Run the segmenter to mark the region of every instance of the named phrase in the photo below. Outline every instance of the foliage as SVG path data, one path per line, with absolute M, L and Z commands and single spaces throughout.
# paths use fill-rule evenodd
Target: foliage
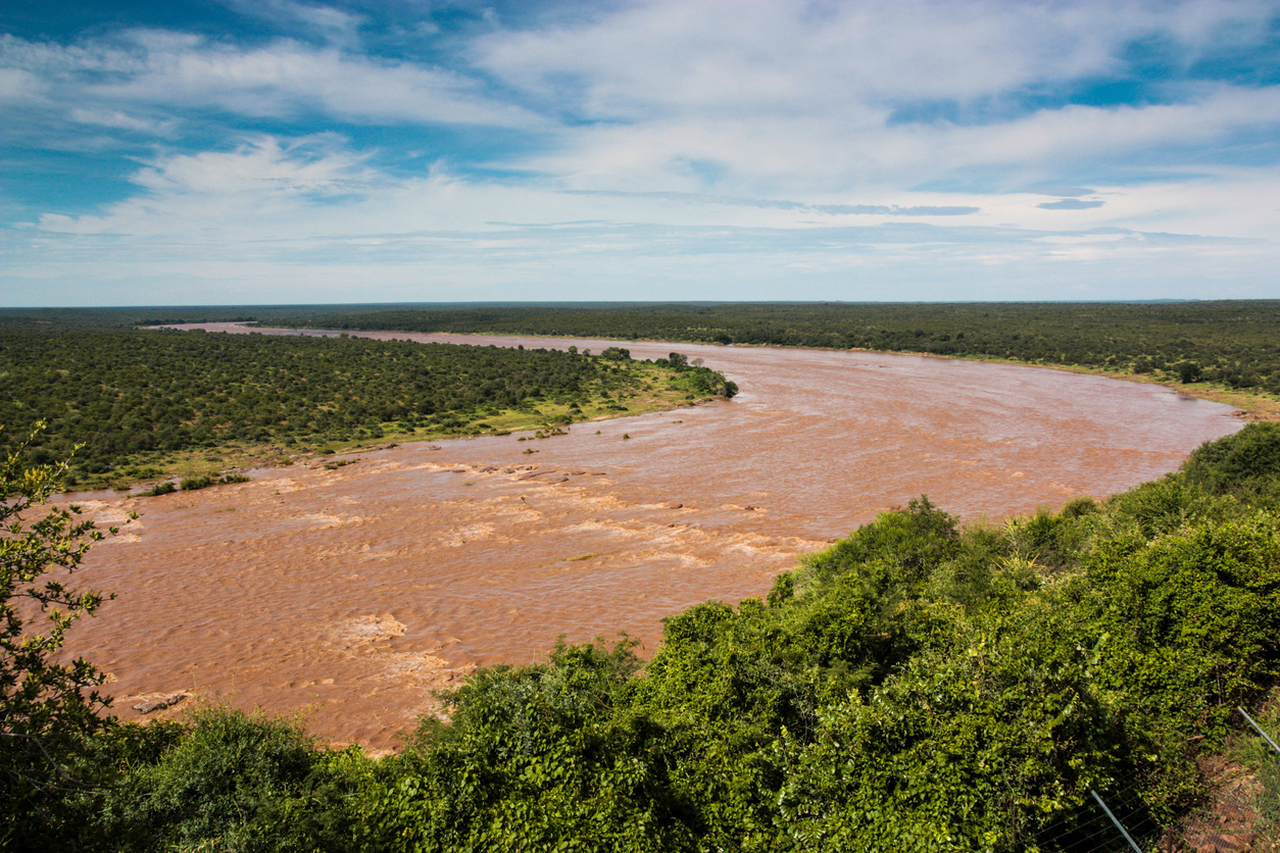
M 600 645 L 559 646 L 547 664 L 516 668 L 498 667 L 484 670 L 449 698 L 450 726 L 429 721 L 419 733 L 415 746 L 397 761 L 395 783 L 383 794 L 381 823 L 396 840 L 396 848 L 429 851 L 520 849 L 664 851 L 686 847 L 690 834 L 680 818 L 684 806 L 673 793 L 661 731 L 651 720 L 620 707 L 620 696 L 639 664 L 626 640 L 609 651 Z
M 159 741 L 160 747 L 143 758 L 134 751 L 117 749 L 103 757 L 117 764 L 117 783 L 94 798 L 81 798 L 80 806 L 90 813 L 82 849 L 133 851 L 191 850 L 262 851 L 343 851 L 361 849 L 354 811 L 372 774 L 372 765 L 359 750 L 321 751 L 294 721 L 210 706 L 193 713 L 184 725 L 134 727 L 144 740 Z
M 1249 424 L 1239 432 L 1215 442 L 1208 442 L 1194 452 L 1185 466 L 1186 477 L 1189 482 L 1212 494 L 1231 494 L 1255 504 L 1273 507 L 1280 506 L 1280 422 L 1258 422 Z
M 184 491 L 194 491 L 217 485 L 222 485 L 246 482 L 250 479 L 247 475 L 233 474 L 228 474 L 217 477 L 207 476 L 184 478 L 180 483 L 180 489 Z
M 1280 834 L 1280 755 L 1250 727 L 1241 731 L 1241 737 L 1236 740 L 1232 755 L 1256 773 L 1261 789 L 1255 801 L 1255 806 L 1263 823 L 1264 831 L 1269 830 L 1273 836 Z M 1280 704 L 1277 700 L 1279 691 L 1274 691 L 1268 703 L 1253 713 L 1254 720 L 1273 741 L 1280 739 Z
M 101 593 L 75 590 L 68 583 L 67 576 L 78 568 L 92 542 L 104 536 L 91 522 L 77 520 L 78 507 L 41 509 L 55 490 L 65 465 L 23 466 L 24 448 L 37 437 L 43 425 L 39 424 L 30 437 L 5 455 L 0 463 L 0 668 L 0 808 L 0 848 L 21 838 L 29 842 L 58 821 L 48 813 L 52 792 L 77 789 L 90 781 L 76 764 L 86 737 L 102 730 L 108 723 L 97 714 L 111 702 L 95 690 L 105 677 L 83 658 L 66 661 L 61 652 L 68 631 L 79 617 L 93 614 L 105 599 Z M 44 513 L 32 521 L 31 512 Z
M 624 402 L 661 380 L 685 390 L 690 401 L 699 396 L 732 396 L 737 388 L 715 370 L 636 363 L 621 349 L 604 358 L 554 350 L 425 344 L 342 337 L 239 335 L 192 332 L 87 329 L 52 324 L 36 329 L 4 331 L 0 323 L 0 372 L 8 392 L 0 402 L 0 423 L 44 417 L 49 429 L 32 447 L 29 462 L 44 463 L 68 456 L 73 446 L 84 445 L 66 472 L 70 485 L 101 483 L 129 462 L 137 472 L 167 454 L 263 444 L 303 451 L 337 441 L 375 440 L 389 434 L 458 435 L 486 432 L 487 420 L 511 411 L 529 412 L 546 403 L 569 407 L 561 423 L 583 418 L 582 406 L 603 399 L 613 410 L 626 410 Z M 162 483 L 155 495 L 171 490 Z
M 1154 375 L 1175 382 L 1208 382 L 1280 395 L 1280 350 L 1275 343 L 1280 325 L 1280 300 L 1231 300 L 1164 303 L 956 303 L 868 304 L 846 303 L 706 303 L 526 306 L 358 306 L 233 310 L 251 314 L 263 324 L 336 328 L 575 336 L 605 338 L 846 348 L 925 353 L 956 357 L 992 357 L 1041 364 L 1077 365 Z

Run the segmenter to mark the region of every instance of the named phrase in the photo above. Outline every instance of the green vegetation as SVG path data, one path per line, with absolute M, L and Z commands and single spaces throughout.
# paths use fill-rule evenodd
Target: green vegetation
M 65 477 L 68 486 L 120 485 L 178 474 L 187 489 L 231 481 L 222 469 L 360 443 L 470 435 L 566 425 L 583 420 L 691 403 L 714 395 L 731 396 L 737 388 L 719 373 L 678 361 L 638 362 L 616 347 L 595 358 L 586 353 L 335 338 L 106 329 L 60 314 L 56 322 L 0 324 L 0 376 L 7 392 L 0 400 L 0 423 L 47 422 L 48 428 L 31 450 L 30 462 L 41 463 L 68 457 L 73 446 L 80 446 Z
M 102 675 L 61 648 L 75 617 L 96 611 L 104 596 L 70 590 L 65 577 L 100 533 L 65 510 L 27 519 L 63 477 L 75 485 L 184 472 L 152 489 L 157 494 L 224 482 L 229 449 L 261 457 L 377 440 L 537 429 L 538 438 L 601 415 L 736 391 L 730 382 L 678 355 L 640 364 L 619 346 L 598 355 L 301 337 L 233 336 L 131 330 L 135 322 L 233 319 L 336 328 L 508 333 L 870 348 L 1084 366 L 1189 383 L 1280 394 L 1280 302 L 1213 302 L 1148 305 L 767 305 L 413 309 L 331 308 L 0 312 L 0 423 L 50 422 L 44 435 L 15 445 L 6 457 L 0 560 L 0 849 L 155 850 L 1081 850 L 1125 849 L 1091 801 L 1097 790 L 1147 845 L 1206 793 L 1196 757 L 1226 749 L 1243 727 L 1231 709 L 1243 704 L 1274 730 L 1280 681 L 1280 423 L 1258 423 L 1197 451 L 1180 472 L 1099 503 L 1086 498 L 998 526 L 965 526 L 923 497 L 880 517 L 781 577 L 765 600 L 702 604 L 667 619 L 663 643 L 646 664 L 628 642 L 559 648 L 542 664 L 482 669 L 448 697 L 448 721 L 425 719 L 400 754 L 383 759 L 319 748 L 295 722 L 206 707 L 183 722 L 130 726 L 103 715 Z M 1246 750 L 1259 769 L 1262 820 L 1278 825 L 1276 762 Z M 55 464 L 83 442 L 70 467 Z
M 1105 797 L 1146 845 L 1205 793 L 1196 756 L 1222 751 L 1243 725 L 1231 709 L 1264 705 L 1280 683 L 1280 517 L 1274 499 L 1280 476 L 1280 424 L 1260 423 L 1197 451 L 1182 471 L 1099 503 L 1087 497 L 997 526 L 965 526 L 923 497 L 888 513 L 778 578 L 768 598 L 699 605 L 667 619 L 662 646 L 643 664 L 630 642 L 559 647 L 544 664 L 481 669 L 448 697 L 448 722 L 427 718 L 400 754 L 372 761 L 356 750 L 319 750 L 293 723 L 208 708 L 179 725 L 53 724 L 61 767 L 93 767 L 93 776 L 65 788 L 23 782 L 21 797 L 4 797 L 6 842 L 16 849 L 150 850 L 805 850 L 1123 850 L 1125 844 L 1102 820 L 1089 792 Z M 1259 718 L 1275 722 L 1275 703 Z
M 50 422 L 45 459 L 62 458 L 73 443 L 86 443 L 70 474 L 72 485 L 128 484 L 165 475 L 218 476 L 228 467 L 284 461 L 294 454 L 379 441 L 536 429 L 594 417 L 666 407 L 731 390 L 714 372 L 685 371 L 679 383 L 655 376 L 629 381 L 605 367 L 638 368 L 609 346 L 588 377 L 561 354 L 406 356 L 408 343 L 347 340 L 344 344 L 313 340 L 229 342 L 220 334 L 178 345 L 164 336 L 136 337 L 135 326 L 178 322 L 255 321 L 264 325 L 359 330 L 511 334 L 851 348 L 1008 360 L 1089 370 L 1172 385 L 1247 409 L 1266 420 L 1280 418 L 1280 300 L 1163 303 L 751 304 L 673 304 L 518 306 L 323 306 L 91 309 L 12 309 L 0 311 L 0 374 L 11 394 L 0 402 L 0 422 L 28 424 L 40 416 Z M 452 360 L 474 358 L 484 364 L 449 367 Z
M 865 349 L 1016 360 L 1036 364 L 1078 366 L 1156 377 L 1178 383 L 1203 383 L 1280 395 L 1280 300 L 1166 303 L 916 303 L 910 304 L 788 303 L 668 304 L 662 305 L 447 308 L 362 306 L 331 310 L 320 308 L 252 312 L 262 323 L 344 329 L 539 335 Z
M 92 329 L 181 322 L 257 322 L 262 325 L 358 330 L 507 334 L 847 348 L 926 353 L 955 357 L 1012 359 L 1029 363 L 1090 367 L 1184 382 L 1280 394 L 1280 300 L 1220 300 L 1159 303 L 733 303 L 498 305 L 368 305 L 89 309 L 12 309 L 0 311 L 0 329 L 27 330 L 46 328 Z
M 1245 731 L 1235 742 L 1232 757 L 1246 767 L 1255 769 L 1257 778 L 1261 788 L 1254 805 L 1262 824 L 1262 832 L 1271 839 L 1280 838 L 1280 757 L 1272 747 L 1250 729 Z M 1276 702 L 1255 716 L 1255 721 L 1275 742 L 1280 742 L 1280 737 L 1275 737 L 1280 730 L 1280 702 Z
M 248 482 L 250 478 L 245 475 L 230 474 L 219 477 L 206 476 L 183 479 L 180 484 L 180 489 L 184 491 L 193 491 L 217 485 L 223 485 L 244 482 Z
M 77 521 L 78 509 L 41 509 L 59 483 L 66 466 L 23 466 L 23 449 L 38 437 L 40 427 L 0 460 L 0 608 L 0 802 L 4 803 L 5 818 L 0 824 L 0 850 L 26 837 L 39 838 L 45 828 L 62 820 L 57 803 L 63 793 L 82 790 L 93 781 L 91 771 L 80 760 L 85 742 L 111 725 L 97 713 L 111 702 L 95 690 L 105 678 L 84 659 L 67 660 L 61 652 L 67 632 L 79 617 L 93 614 L 104 601 L 103 594 L 73 590 L 65 577 L 77 569 L 92 543 L 104 535 L 90 523 Z M 28 516 L 33 509 L 42 513 L 34 523 Z

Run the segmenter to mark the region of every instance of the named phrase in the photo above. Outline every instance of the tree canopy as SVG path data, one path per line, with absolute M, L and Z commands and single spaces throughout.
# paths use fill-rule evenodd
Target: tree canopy
M 60 483 L 66 464 L 24 466 L 23 446 L 37 438 L 41 424 L 34 433 L 0 459 L 0 798 L 6 819 L 0 827 L 0 849 L 13 835 L 20 821 L 35 827 L 58 822 L 49 805 L 57 792 L 76 791 L 85 784 L 77 759 L 84 738 L 101 732 L 110 722 L 98 713 L 110 706 L 110 698 L 97 691 L 105 677 L 84 658 L 66 659 L 62 652 L 68 631 L 80 617 L 93 614 L 104 601 L 103 593 L 73 589 L 67 577 L 79 567 L 91 544 L 104 536 L 91 522 L 78 520 L 79 508 L 50 508 L 43 506 Z
M 497 430 L 491 423 L 505 414 L 547 410 L 545 422 L 583 420 L 588 408 L 625 413 L 629 400 L 655 389 L 669 391 L 676 402 L 734 394 L 736 386 L 711 369 L 636 362 L 621 348 L 600 356 L 554 350 L 381 341 L 346 337 L 276 336 L 81 327 L 62 318 L 43 327 L 0 328 L 0 372 L 8 392 L 0 401 L 0 423 L 47 422 L 47 428 L 30 449 L 32 462 L 47 463 L 68 457 L 72 446 L 81 446 L 65 474 L 73 486 L 160 475 L 166 457 L 229 447 L 276 447 L 279 452 L 317 450 L 333 443 L 473 434 Z

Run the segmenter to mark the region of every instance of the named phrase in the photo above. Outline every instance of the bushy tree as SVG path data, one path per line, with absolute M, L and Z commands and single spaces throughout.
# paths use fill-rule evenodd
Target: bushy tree
M 1192 484 L 1214 494 L 1231 494 L 1254 505 L 1269 507 L 1280 505 L 1280 422 L 1255 422 L 1247 425 L 1237 433 L 1204 444 L 1194 452 L 1184 467 L 1186 478 Z
M 185 722 L 132 727 L 155 755 L 129 744 L 106 744 L 103 757 L 121 770 L 114 784 L 94 801 L 89 823 L 94 838 L 78 840 L 81 848 L 117 851 L 223 850 L 229 853 L 359 851 L 367 848 L 357 836 L 353 811 L 361 801 L 359 794 L 373 767 L 360 750 L 331 751 L 317 749 L 313 739 L 293 720 L 213 706 L 195 711 Z
M 110 724 L 98 711 L 108 707 L 111 700 L 94 689 L 104 681 L 104 675 L 83 659 L 66 660 L 61 652 L 68 629 L 83 615 L 94 613 L 104 600 L 102 593 L 79 591 L 68 585 L 67 576 L 78 568 L 91 544 L 104 536 L 91 522 L 78 519 L 79 508 L 45 507 L 67 464 L 26 466 L 23 454 L 44 424 L 38 424 L 32 434 L 5 453 L 0 463 L 0 804 L 0 848 L 43 836 L 43 828 L 56 821 L 50 813 L 61 792 L 85 784 L 76 762 L 86 737 Z

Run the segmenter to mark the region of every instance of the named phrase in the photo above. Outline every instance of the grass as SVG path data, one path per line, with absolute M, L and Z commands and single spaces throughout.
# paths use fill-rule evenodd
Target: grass
M 1273 837 L 1280 833 L 1280 756 L 1245 722 L 1240 736 L 1235 742 L 1231 757 L 1247 767 L 1256 774 L 1260 787 L 1254 806 L 1262 825 L 1258 828 L 1268 836 Z M 1280 691 L 1273 691 L 1270 701 L 1256 712 L 1251 715 L 1260 727 L 1276 742 L 1280 744 Z
M 635 361 L 630 365 L 637 382 L 632 391 L 614 394 L 584 394 L 574 399 L 543 399 L 514 409 L 481 409 L 471 413 L 458 413 L 461 424 L 451 428 L 422 428 L 405 430 L 396 422 L 381 423 L 376 438 L 339 439 L 323 436 L 294 440 L 291 444 L 233 442 L 216 447 L 158 454 L 139 454 L 122 459 L 111 473 L 100 477 L 82 476 L 74 487 L 77 491 L 106 487 L 125 492 L 144 484 L 163 489 L 163 482 L 172 480 L 217 483 L 251 468 L 286 466 L 300 459 L 387 447 L 402 442 L 453 439 L 485 435 L 506 436 L 522 432 L 521 440 L 562 436 L 572 424 L 664 411 L 695 404 L 704 398 L 694 395 L 683 375 L 671 376 L 657 366 Z

